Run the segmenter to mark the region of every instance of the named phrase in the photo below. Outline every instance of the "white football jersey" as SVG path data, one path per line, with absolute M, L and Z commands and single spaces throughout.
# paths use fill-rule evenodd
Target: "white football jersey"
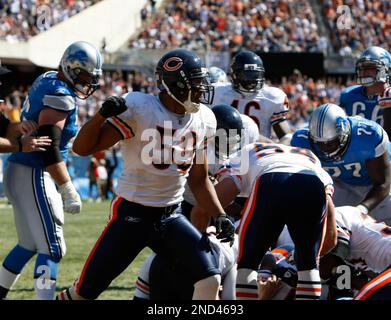
M 346 260 L 354 264 L 355 262 L 363 264 L 367 266 L 375 272 L 382 272 L 391 265 L 391 227 L 382 222 L 380 223 L 369 217 L 363 220 L 360 213 L 355 207 L 346 206 L 336 207 L 335 213 L 338 233 L 338 241 L 349 245 L 349 254 Z
M 250 117 L 255 121 L 259 128 L 259 133 L 266 137 L 271 138 L 271 126 L 287 119 L 287 115 L 289 111 L 289 103 L 286 94 L 278 88 L 264 85 L 262 89 L 252 95 L 247 95 L 245 96 L 233 89 L 231 83 L 215 83 L 215 94 L 213 102 L 213 105 L 226 104 L 233 106 L 241 113 Z
M 203 104 L 197 113 L 188 113 L 181 115 L 171 112 L 162 104 L 157 96 L 136 92 L 131 92 L 124 96 L 128 109 L 120 115 L 106 120 L 120 132 L 123 138 L 121 147 L 124 160 L 124 167 L 118 182 L 117 195 L 130 201 L 153 207 L 164 207 L 179 203 L 183 200 L 184 187 L 197 150 L 205 149 L 205 141 L 215 135 L 216 120 L 212 111 Z M 197 161 L 203 161 L 198 156 Z
M 231 178 L 234 182 L 240 192 L 240 196 L 248 197 L 251 191 L 253 184 L 259 176 L 267 173 L 276 172 L 298 173 L 318 176 L 325 186 L 327 192 L 331 195 L 333 194 L 332 180 L 328 173 L 322 169 L 320 161 L 310 150 L 278 144 L 270 144 L 254 143 L 246 146 L 230 158 L 222 169 L 217 173 L 217 179 L 221 181 L 226 178 Z
M 241 118 L 243 123 L 244 133 L 243 131 L 242 142 L 247 143 L 245 144 L 252 143 L 258 141 L 259 135 L 258 128 L 255 122 L 249 117 L 245 115 L 241 114 Z M 224 164 L 224 161 L 220 159 L 216 156 L 214 142 L 212 138 L 208 143 L 207 149 L 208 169 L 208 173 L 210 177 L 214 177 L 216 174 Z M 196 202 L 195 198 L 190 189 L 187 183 L 185 187 L 184 198 L 186 201 L 194 206 Z

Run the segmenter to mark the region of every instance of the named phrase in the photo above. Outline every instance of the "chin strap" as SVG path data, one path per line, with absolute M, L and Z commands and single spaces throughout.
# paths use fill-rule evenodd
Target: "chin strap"
M 173 95 L 166 84 L 165 83 L 163 79 L 162 82 L 162 83 L 167 92 L 171 98 L 172 98 L 181 105 L 185 108 L 186 112 L 191 113 L 195 113 L 199 111 L 200 105 L 195 103 L 191 102 L 191 90 L 189 90 L 188 98 L 187 99 L 185 102 L 182 102 Z

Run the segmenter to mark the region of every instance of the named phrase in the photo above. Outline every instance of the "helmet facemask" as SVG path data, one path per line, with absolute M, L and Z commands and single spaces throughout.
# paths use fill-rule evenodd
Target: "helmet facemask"
M 243 69 L 239 70 L 232 70 L 232 74 L 231 76 L 233 81 L 234 89 L 245 95 L 250 95 L 255 93 L 263 87 L 265 78 L 264 77 L 265 72 L 264 68 L 256 64 L 245 64 Z
M 349 122 L 345 118 L 339 117 L 336 123 L 336 136 L 331 139 L 326 140 L 319 137 L 316 137 L 309 133 L 309 140 L 312 148 L 315 153 L 321 160 L 326 161 L 331 161 L 340 159 L 346 150 L 350 140 L 351 132 L 351 128 Z
M 214 87 L 210 84 L 209 77 L 206 68 L 202 68 L 191 71 L 188 78 L 183 70 L 179 71 L 180 78 L 170 85 L 164 79 L 160 74 L 159 78 L 164 90 L 176 101 L 183 106 L 188 113 L 194 113 L 199 111 L 201 103 L 208 104 L 212 104 L 214 96 Z
M 65 75 L 69 74 L 69 79 L 74 88 L 76 92 L 77 97 L 81 99 L 86 99 L 96 91 L 100 88 L 99 79 L 102 73 L 101 70 L 94 70 L 92 74 L 91 74 L 84 70 L 79 68 L 75 68 L 68 71 Z
M 382 61 L 363 59 L 359 59 L 356 65 L 356 69 L 357 83 L 364 86 L 370 86 L 376 83 L 382 82 L 383 83 L 389 83 L 390 79 L 390 71 L 388 67 Z M 368 73 L 368 70 L 376 70 L 376 75 L 373 76 L 369 75 L 365 75 L 362 73 Z

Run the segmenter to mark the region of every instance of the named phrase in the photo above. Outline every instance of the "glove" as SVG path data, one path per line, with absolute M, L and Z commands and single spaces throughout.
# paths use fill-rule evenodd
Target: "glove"
M 227 216 L 225 213 L 220 213 L 215 220 L 216 229 L 217 233 L 217 239 L 222 239 L 219 241 L 224 242 L 230 242 L 230 246 L 232 246 L 234 241 L 235 230 L 235 226 Z
M 115 116 L 120 114 L 126 111 L 127 109 L 126 103 L 125 99 L 121 97 L 111 96 L 110 96 L 103 102 L 102 106 L 99 111 L 99 114 L 105 118 L 107 118 Z
M 69 181 L 60 186 L 58 190 L 61 195 L 63 201 L 63 205 L 64 211 L 68 213 L 75 214 L 80 213 L 82 207 L 82 203 L 79 195 L 76 190 L 71 181 Z

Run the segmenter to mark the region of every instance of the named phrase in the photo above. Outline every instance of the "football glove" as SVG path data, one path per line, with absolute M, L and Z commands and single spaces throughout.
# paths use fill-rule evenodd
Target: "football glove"
M 76 190 L 71 181 L 69 181 L 60 186 L 58 190 L 61 195 L 63 202 L 63 207 L 64 211 L 68 213 L 75 214 L 80 213 L 82 206 L 81 198 L 80 197 Z
M 126 102 L 124 98 L 115 96 L 111 96 L 107 98 L 106 98 L 102 105 L 102 106 L 99 111 L 100 115 L 104 117 L 105 118 L 116 116 L 126 111 L 127 109 Z
M 217 235 L 217 238 L 222 242 L 230 242 L 230 246 L 232 246 L 234 241 L 235 231 L 235 226 L 227 216 L 225 213 L 220 213 L 215 219 L 215 223 Z

